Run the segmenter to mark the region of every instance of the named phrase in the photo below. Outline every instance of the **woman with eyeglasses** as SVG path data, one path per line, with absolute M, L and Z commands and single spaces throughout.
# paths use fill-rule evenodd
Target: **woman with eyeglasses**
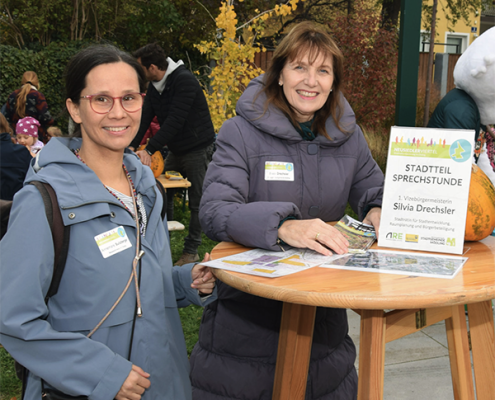
M 140 64 L 129 55 L 111 46 L 94 46 L 81 51 L 69 62 L 66 73 L 67 110 L 79 127 L 74 138 L 53 138 L 34 159 L 25 182 L 38 181 L 49 183 L 56 193 L 64 225 L 71 227 L 65 268 L 57 293 L 46 300 L 54 269 L 53 241 L 40 193 L 36 187 L 28 184 L 15 196 L 7 234 L 0 243 L 2 258 L 0 269 L 0 301 L 2 305 L 0 320 L 0 342 L 14 358 L 28 370 L 24 399 L 31 400 L 43 398 L 109 400 L 165 399 L 178 400 L 191 398 L 187 352 L 177 308 L 191 304 L 206 305 L 216 298 L 214 278 L 209 269 L 199 264 L 187 264 L 178 269 L 172 266 L 167 228 L 162 215 L 163 200 L 150 168 L 142 165 L 135 154 L 126 149 L 139 128 L 145 78 Z

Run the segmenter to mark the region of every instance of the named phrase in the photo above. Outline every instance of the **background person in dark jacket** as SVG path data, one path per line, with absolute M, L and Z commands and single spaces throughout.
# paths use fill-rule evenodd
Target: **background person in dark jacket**
M 201 242 L 201 228 L 198 215 L 204 177 L 212 153 L 215 136 L 214 130 L 205 96 L 197 80 L 190 71 L 185 68 L 182 61 L 175 63 L 171 58 L 167 58 L 162 48 L 156 44 L 150 44 L 138 50 L 134 54 L 144 69 L 146 77 L 150 81 L 142 112 L 141 125 L 135 138 L 131 144 L 131 148 L 137 148 L 154 117 L 157 116 L 160 127 L 159 131 L 150 140 L 145 150 L 136 152 L 144 165 L 150 165 L 152 154 L 167 145 L 169 150 L 165 165 L 165 171 L 171 170 L 178 171 L 192 183 L 188 191 L 191 215 L 188 235 L 185 239 L 183 254 L 174 265 L 181 265 L 199 260 L 197 250 Z M 167 190 L 167 219 L 173 221 L 173 202 L 174 190 Z
M 207 236 L 216 241 L 232 241 L 251 247 L 280 251 L 286 244 L 300 248 L 309 248 L 327 255 L 333 252 L 340 254 L 347 252 L 348 242 L 337 230 L 324 222 L 339 220 L 344 214 L 348 202 L 365 222 L 378 229 L 381 211 L 383 175 L 373 158 L 349 105 L 340 91 L 343 73 L 343 55 L 326 32 L 311 23 L 300 23 L 279 44 L 266 74 L 251 81 L 236 105 L 237 116 L 225 122 L 218 135 L 216 150 L 206 175 L 200 210 L 200 220 Z M 219 282 L 217 301 L 206 308 L 203 315 L 198 341 L 191 355 L 191 377 L 194 400 L 242 399 L 247 400 L 269 400 L 272 396 L 282 303 L 247 294 Z M 317 308 L 306 394 L 308 400 L 351 400 L 357 397 L 357 376 L 354 364 L 356 355 L 354 345 L 348 334 L 347 316 L 345 309 Z
M 15 193 L 21 189 L 32 157 L 29 151 L 25 146 L 13 143 L 10 136 L 11 129 L 5 117 L 0 113 L 0 199 L 5 200 L 12 200 Z
M 18 120 L 28 116 L 32 117 L 39 121 L 41 126 L 39 132 L 39 139 L 46 144 L 46 129 L 54 122 L 49 111 L 45 96 L 39 91 L 40 85 L 37 74 L 32 71 L 26 71 L 23 75 L 21 83 L 21 87 L 10 94 L 6 104 L 5 116 L 10 123 L 13 130 L 14 130 Z

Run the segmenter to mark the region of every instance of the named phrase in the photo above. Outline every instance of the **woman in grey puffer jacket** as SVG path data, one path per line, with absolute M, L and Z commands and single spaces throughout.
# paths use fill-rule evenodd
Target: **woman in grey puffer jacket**
M 200 219 L 205 233 L 214 240 L 235 242 L 248 246 L 280 251 L 282 246 L 310 248 L 325 254 L 347 252 L 348 241 L 326 222 L 340 220 L 348 202 L 364 221 L 373 224 L 378 230 L 382 197 L 383 175 L 371 156 L 366 142 L 349 105 L 340 92 L 343 69 L 343 56 L 328 34 L 310 23 L 303 23 L 296 26 L 279 45 L 266 74 L 252 81 L 237 103 L 237 116 L 225 122 L 218 136 L 217 149 L 206 175 L 200 211 Z M 282 303 L 250 295 L 218 283 L 218 301 L 205 308 L 198 342 L 191 356 L 191 375 L 194 400 L 244 399 L 249 400 L 270 399 L 272 394 Z M 319 308 L 317 312 L 306 393 L 306 399 L 334 400 L 355 399 L 357 392 L 357 375 L 354 367 L 355 347 L 349 336 L 346 311 L 342 309 Z

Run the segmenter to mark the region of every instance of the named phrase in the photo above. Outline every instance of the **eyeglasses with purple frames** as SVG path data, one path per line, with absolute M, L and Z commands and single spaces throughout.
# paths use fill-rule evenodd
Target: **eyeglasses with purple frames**
M 102 94 L 88 95 L 79 97 L 82 99 L 89 100 L 91 108 L 95 113 L 102 114 L 107 114 L 112 110 L 115 103 L 115 100 L 120 99 L 121 107 L 127 112 L 131 113 L 139 111 L 142 107 L 144 102 L 144 98 L 146 94 L 142 93 L 129 93 L 119 97 L 114 97 Z

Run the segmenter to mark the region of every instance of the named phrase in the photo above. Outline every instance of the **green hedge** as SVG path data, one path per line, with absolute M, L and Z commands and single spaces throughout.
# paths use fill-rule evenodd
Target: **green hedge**
M 90 42 L 71 42 L 67 43 L 59 42 L 53 42 L 38 52 L 28 49 L 20 49 L 12 46 L 0 45 L 0 106 L 5 103 L 10 93 L 19 88 L 21 84 L 22 75 L 27 71 L 31 70 L 37 73 L 40 83 L 40 92 L 44 94 L 46 98 L 50 112 L 55 120 L 55 124 L 59 126 L 65 134 L 68 118 L 65 112 L 65 103 L 63 74 L 67 63 L 71 57 L 81 49 L 91 44 Z

